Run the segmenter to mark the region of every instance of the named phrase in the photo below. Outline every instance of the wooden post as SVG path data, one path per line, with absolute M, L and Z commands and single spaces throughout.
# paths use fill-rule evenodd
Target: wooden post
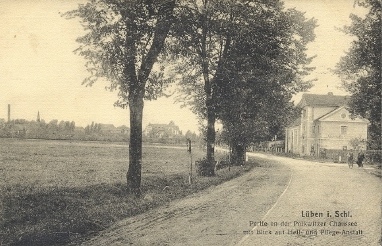
M 192 184 L 192 162 L 193 164 L 192 159 L 192 153 L 190 152 L 189 151 L 190 155 L 190 167 L 189 180 L 189 184 Z
M 192 155 L 191 140 L 189 139 L 187 139 L 187 151 L 189 152 L 190 158 L 190 163 L 189 178 L 189 183 L 191 186 L 192 182 Z

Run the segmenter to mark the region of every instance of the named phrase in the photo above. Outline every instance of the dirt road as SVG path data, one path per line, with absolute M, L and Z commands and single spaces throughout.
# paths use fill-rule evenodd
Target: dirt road
M 164 207 L 121 221 L 97 237 L 83 244 L 85 245 L 379 245 L 381 234 L 381 217 L 382 181 L 359 168 L 349 169 L 345 164 L 327 164 L 256 154 L 252 154 L 261 161 L 262 165 L 240 177 L 181 200 L 175 201 Z

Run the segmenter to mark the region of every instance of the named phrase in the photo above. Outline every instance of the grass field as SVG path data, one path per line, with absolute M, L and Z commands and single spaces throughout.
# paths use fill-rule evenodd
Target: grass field
M 0 170 L 4 171 L 5 176 L 3 180 L 8 185 L 16 185 L 20 184 L 45 187 L 49 186 L 74 187 L 105 183 L 125 182 L 126 176 L 128 156 L 128 145 L 122 143 L 118 144 L 112 143 L 56 141 L 0 139 L 0 147 L 1 161 Z M 185 148 L 165 148 L 162 146 L 145 146 L 143 150 L 143 162 L 142 170 L 143 176 L 152 175 L 165 175 L 183 173 L 187 173 L 190 160 L 190 158 Z M 201 151 L 192 154 L 198 159 L 203 155 Z
M 76 244 L 102 230 L 119 220 L 134 215 L 205 188 L 235 177 L 248 170 L 251 166 L 244 169 L 238 167 L 228 170 L 220 170 L 214 178 L 196 177 L 193 185 L 188 185 L 188 177 L 190 158 L 184 147 L 170 148 L 163 146 L 144 146 L 143 151 L 142 184 L 143 198 L 136 198 L 127 194 L 125 187 L 128 158 L 128 146 L 124 143 L 79 142 L 62 141 L 0 139 L 0 169 L 1 173 L 0 194 L 0 245 L 53 245 Z M 200 150 L 193 149 L 193 160 L 203 157 L 204 153 Z

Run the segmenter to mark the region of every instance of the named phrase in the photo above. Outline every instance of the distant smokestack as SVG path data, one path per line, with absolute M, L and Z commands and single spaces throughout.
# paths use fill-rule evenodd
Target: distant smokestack
M 11 114 L 10 108 L 10 104 L 8 104 L 8 122 L 10 122 L 10 112 Z

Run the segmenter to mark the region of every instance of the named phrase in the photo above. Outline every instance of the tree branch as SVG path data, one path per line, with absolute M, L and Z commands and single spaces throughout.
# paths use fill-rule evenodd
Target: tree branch
M 175 5 L 175 0 L 165 2 L 159 10 L 159 15 L 155 30 L 154 37 L 150 48 L 146 56 L 147 57 L 142 58 L 142 63 L 138 73 L 138 78 L 139 86 L 144 88 L 146 80 L 147 80 L 155 62 L 164 45 L 164 42 L 166 38 L 171 26 L 171 22 L 173 21 L 173 12 Z

